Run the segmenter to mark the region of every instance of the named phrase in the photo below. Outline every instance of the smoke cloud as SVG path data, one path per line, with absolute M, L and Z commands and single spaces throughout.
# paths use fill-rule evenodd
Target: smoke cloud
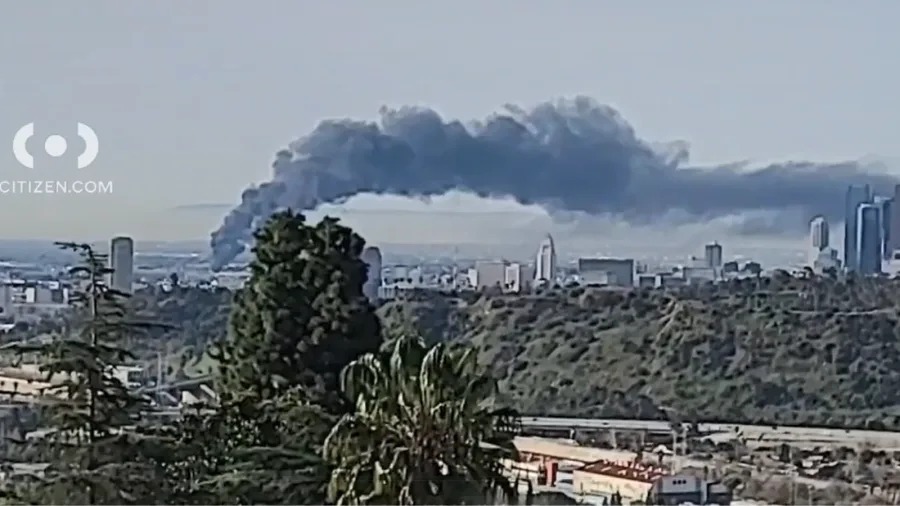
M 213 268 L 221 267 L 245 249 L 254 228 L 279 208 L 307 210 L 324 203 L 340 202 L 359 193 L 391 194 L 424 198 L 459 189 L 485 197 L 511 197 L 523 204 L 539 204 L 551 211 L 612 215 L 632 223 L 647 223 L 675 213 L 698 221 L 751 212 L 768 218 L 742 224 L 748 234 L 773 226 L 800 229 L 812 215 L 822 214 L 838 222 L 842 219 L 844 194 L 848 184 L 871 184 L 878 191 L 891 191 L 897 180 L 874 167 L 855 162 L 827 164 L 792 162 L 750 170 L 743 162 L 717 167 L 691 167 L 687 145 L 679 142 L 660 146 L 642 140 L 616 111 L 585 97 L 540 104 L 529 111 L 508 105 L 503 112 L 467 126 L 458 121 L 447 121 L 428 108 L 381 109 L 379 121 L 323 120 L 310 134 L 275 155 L 273 181 L 243 191 L 240 204 L 226 216 L 221 227 L 212 234 Z

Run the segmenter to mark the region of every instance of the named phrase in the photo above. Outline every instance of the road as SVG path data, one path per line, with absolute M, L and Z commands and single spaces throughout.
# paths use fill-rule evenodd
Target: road
M 713 441 L 721 442 L 733 439 L 737 433 L 751 446 L 770 445 L 774 443 L 786 443 L 798 446 L 869 446 L 887 451 L 900 451 L 900 432 L 886 431 L 834 429 L 809 427 L 748 425 L 713 423 L 699 423 L 699 430 Z M 544 417 L 522 417 L 522 426 L 537 428 L 620 430 L 645 431 L 665 433 L 670 431 L 670 423 L 663 421 L 629 420 L 621 419 L 595 419 Z

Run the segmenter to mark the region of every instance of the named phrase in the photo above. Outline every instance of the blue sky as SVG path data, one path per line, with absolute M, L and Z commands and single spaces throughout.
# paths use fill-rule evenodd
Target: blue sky
M 311 130 L 318 120 L 329 117 L 375 118 L 380 105 L 425 104 L 452 118 L 481 119 L 507 102 L 527 106 L 558 97 L 584 94 L 618 108 L 644 139 L 655 141 L 688 140 L 695 162 L 804 159 L 828 161 L 874 156 L 897 159 L 900 71 L 895 63 L 900 41 L 900 3 L 891 0 L 758 2 L 685 1 L 464 1 L 312 2 L 280 0 L 157 0 L 153 1 L 47 0 L 4 3 L 0 15 L 0 137 L 11 139 L 21 125 L 33 121 L 41 134 L 68 133 L 79 120 L 92 126 L 101 140 L 100 156 L 78 178 L 114 181 L 113 195 L 0 195 L 0 236 L 13 238 L 102 237 L 123 233 L 150 239 L 201 238 L 217 225 L 223 210 L 172 210 L 185 205 L 234 202 L 249 183 L 267 180 L 274 151 Z M 18 165 L 9 150 L 0 150 L 1 180 L 72 178 L 64 162 L 30 171 Z

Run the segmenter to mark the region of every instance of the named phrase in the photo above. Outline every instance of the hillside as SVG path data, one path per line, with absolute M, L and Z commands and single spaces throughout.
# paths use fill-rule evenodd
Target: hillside
M 900 428 L 900 280 L 864 279 L 842 281 L 826 278 L 801 279 L 782 274 L 771 277 L 665 292 L 655 290 L 611 291 L 598 288 L 558 290 L 537 295 L 480 295 L 448 296 L 432 293 L 416 293 L 405 300 L 389 302 L 378 310 L 389 336 L 413 325 L 429 341 L 472 342 L 480 348 L 482 362 L 491 366 L 508 401 L 525 414 L 666 419 L 665 406 L 687 420 Z M 142 291 L 131 300 L 139 316 L 154 316 L 173 327 L 135 341 L 133 351 L 155 363 L 157 351 L 170 352 L 173 371 L 181 368 L 181 359 L 202 359 L 209 342 L 225 334 L 231 293 L 180 288 L 174 292 Z M 6 335 L 5 340 L 26 338 L 60 325 L 59 321 L 43 323 L 44 329 Z M 197 364 L 186 364 L 188 370 L 199 369 Z
M 430 336 L 443 335 L 451 341 L 472 341 L 481 348 L 483 362 L 491 364 L 508 399 L 524 413 L 573 416 L 665 418 L 660 407 L 669 406 L 685 419 L 721 420 L 779 424 L 814 424 L 900 428 L 900 330 L 897 325 L 900 306 L 900 281 L 867 279 L 842 282 L 826 278 L 800 279 L 782 273 L 773 277 L 688 289 L 676 294 L 652 290 L 624 292 L 577 288 L 530 296 L 485 296 L 475 301 L 447 300 L 439 296 L 417 296 L 415 300 L 392 302 L 381 309 L 388 325 L 398 325 L 397 320 L 411 320 Z

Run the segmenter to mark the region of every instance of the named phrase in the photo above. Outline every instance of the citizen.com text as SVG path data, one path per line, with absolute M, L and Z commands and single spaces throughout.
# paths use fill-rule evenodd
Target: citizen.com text
M 42 181 L 36 180 L 0 180 L 0 194 L 111 194 L 113 191 L 113 181 L 79 180 L 72 181 L 54 180 Z

